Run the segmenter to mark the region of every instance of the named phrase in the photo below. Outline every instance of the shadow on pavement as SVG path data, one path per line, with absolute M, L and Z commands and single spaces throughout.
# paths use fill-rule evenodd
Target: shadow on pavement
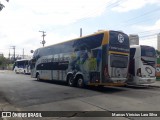
M 126 91 L 128 90 L 124 89 L 122 88 L 124 87 L 120 87 L 108 86 L 103 87 L 99 86 L 86 86 L 85 88 L 81 88 L 75 87 L 73 88 L 79 89 L 83 89 L 90 90 L 103 93 L 112 93 Z M 66 86 L 71 87 L 69 86 L 68 86 L 66 82 L 62 81 L 50 80 L 42 80 L 36 81 L 38 80 L 34 80 L 32 81 L 39 82 L 47 83 L 59 85 Z

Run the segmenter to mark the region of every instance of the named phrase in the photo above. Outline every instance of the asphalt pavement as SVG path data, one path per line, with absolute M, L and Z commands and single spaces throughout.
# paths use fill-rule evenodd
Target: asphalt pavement
M 155 83 L 150 84 L 149 86 L 158 87 L 160 87 L 160 80 L 156 80 Z
M 105 107 L 109 109 L 108 111 L 111 110 L 127 110 L 127 108 L 132 110 L 139 110 L 140 107 L 143 107 L 140 109 L 147 109 L 150 102 L 150 97 L 153 93 L 152 89 L 150 92 L 148 89 L 135 89 L 132 91 L 126 91 L 130 88 L 124 88 L 123 87 L 124 91 L 114 93 L 113 95 L 108 93 L 109 94 L 104 94 L 102 91 L 102 94 L 98 94 L 93 91 L 85 90 L 82 89 L 81 92 L 77 92 L 78 93 L 80 97 L 79 98 L 69 99 L 70 97 L 67 99 L 62 100 L 57 98 L 57 102 L 54 101 L 42 104 L 23 106 L 23 110 L 22 107 L 19 107 L 15 106 L 9 102 L 2 99 L 2 102 L 0 98 L 0 107 L 1 111 L 37 111 L 37 110 L 41 111 L 41 110 L 45 111 L 49 111 L 54 109 L 56 111 L 61 111 L 61 107 L 62 108 L 66 111 L 73 110 L 77 111 L 77 107 L 78 105 L 78 110 L 85 110 L 83 109 L 90 111 L 90 110 L 97 111 L 101 111 L 106 110 Z M 5 120 L 27 120 L 27 118 L 2 118 Z M 160 87 L 160 81 L 157 81 L 154 83 L 147 86 L 156 87 Z M 90 95 L 92 91 L 95 95 L 86 97 L 81 94 L 79 94 L 83 91 L 86 95 L 89 91 Z M 69 88 L 65 87 L 62 87 L 71 90 L 69 91 L 74 90 L 74 91 L 70 93 L 75 93 L 80 90 Z M 120 120 L 124 119 L 128 120 L 128 119 L 123 117 L 121 118 L 112 118 L 110 117 L 111 120 Z M 157 107 L 157 110 L 159 109 L 159 106 L 155 106 L 150 105 L 151 107 L 150 106 L 151 111 L 156 109 L 155 107 Z M 0 70 L 0 73 L 4 73 L 2 72 L 9 73 L 14 71 Z M 43 119 L 38 118 L 39 120 L 43 120 L 44 119 L 50 120 L 53 118 L 41 118 Z M 21 98 L 22 96 L 26 97 L 28 95 L 26 94 L 19 94 Z M 49 94 L 53 93 L 53 97 L 50 98 L 54 99 L 56 97 L 54 92 L 52 92 Z M 28 84 L 29 86 L 29 81 L 26 80 L 22 82 L 25 82 L 27 86 Z M 51 84 L 46 84 L 49 85 L 47 86 L 51 88 L 55 85 Z M 62 119 L 69 120 L 69 118 L 55 118 L 60 120 Z M 45 84 L 40 82 L 38 84 L 39 86 L 43 86 Z M 66 92 L 65 91 L 64 96 L 68 96 L 69 94 L 68 93 L 70 92 Z M 117 95 L 120 102 L 121 100 L 121 104 L 117 103 Z M 153 99 L 159 101 L 159 97 L 153 96 L 156 99 Z M 146 101 L 140 96 L 144 94 Z M 36 91 L 36 87 L 35 89 L 34 87 L 32 95 Z M 27 89 L 29 88 L 24 86 L 24 89 L 30 91 Z M 16 94 L 11 89 L 10 91 L 11 93 Z M 12 79 L 15 79 L 15 83 L 19 81 L 15 78 Z M 98 120 L 104 120 L 107 118 L 102 118 Z M 41 87 L 42 90 L 45 91 L 44 87 Z M 127 94 L 127 92 L 132 92 L 132 94 Z M 76 117 L 76 119 L 84 119 L 80 117 L 81 118 Z M 132 108 L 133 109 L 129 108 L 131 103 Z M 40 96 L 39 92 L 38 94 L 37 92 L 37 96 Z M 23 102 L 27 103 L 27 99 Z M 15 98 L 14 98 L 15 101 L 19 99 Z M 129 103 L 128 107 L 123 107 L 127 106 L 128 102 Z M 100 105 L 97 108 L 96 104 Z M 21 75 L 19 75 L 19 77 L 24 77 Z M 21 89 L 19 88 L 15 90 L 21 90 Z M 21 80 L 19 84 L 20 86 L 21 84 Z M 5 80 L 6 84 L 8 83 Z M 58 87 L 54 87 L 57 88 L 59 91 Z M 11 88 L 14 84 L 12 84 Z M 54 90 L 56 93 L 56 89 Z M 1 91 L 0 94 L 1 97 L 3 94 L 1 96 Z M 33 83 L 35 83 L 34 80 Z M 13 96 L 14 95 L 10 96 L 13 97 Z M 72 118 L 75 119 L 75 117 Z M 139 96 L 141 97 L 136 97 Z M 0 120 L 2 119 L 1 117 Z M 33 120 L 35 119 L 34 117 Z

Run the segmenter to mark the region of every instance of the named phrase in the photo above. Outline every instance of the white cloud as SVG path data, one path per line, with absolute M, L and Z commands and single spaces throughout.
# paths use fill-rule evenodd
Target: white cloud
M 5 2 L 5 7 L 0 13 L 0 37 L 1 41 L 0 48 L 0 52 L 4 52 L 3 53 L 8 55 L 9 47 L 15 45 L 18 54 L 21 54 L 23 47 L 27 52 L 28 50 L 28 55 L 31 49 L 35 49 L 41 46 L 40 42 L 42 38 L 41 37 L 41 33 L 37 32 L 40 30 L 43 30 L 49 26 L 51 28 L 59 25 L 63 26 L 77 21 L 78 20 L 91 17 L 95 17 L 101 15 L 105 10 L 106 2 L 108 1 L 104 0 L 100 0 L 102 1 L 96 0 L 15 0 L 11 0 L 9 3 Z M 51 33 L 47 32 L 46 40 L 47 39 L 48 40 L 46 44 L 47 45 L 53 44 L 63 40 L 67 40 L 68 39 L 77 36 L 72 33 L 69 35 L 62 37 L 60 37 L 64 35 L 58 35 Z M 51 40 L 57 40 L 55 41 L 49 41 Z
M 69 25 L 74 22 L 83 20 L 84 19 L 89 18 L 93 18 L 102 15 L 106 8 L 108 6 L 115 3 L 120 0 L 10 0 L 9 3 L 4 1 L 5 7 L 0 13 L 0 37 L 1 41 L 0 48 L 0 52 L 2 52 L 8 55 L 9 47 L 14 45 L 16 46 L 16 50 L 18 54 L 21 54 L 24 47 L 26 53 L 29 54 L 30 49 L 35 49 L 42 46 L 40 43 L 41 39 L 42 41 L 41 33 L 37 32 L 40 30 L 45 30 L 45 28 L 51 28 L 50 31 L 45 31 L 47 32 L 47 36 L 45 37 L 46 41 L 46 45 L 54 44 L 58 42 L 63 42 L 61 41 L 71 39 L 79 36 L 74 32 L 64 36 L 63 32 L 59 33 L 52 33 L 53 28 L 55 28 L 61 26 L 65 26 Z M 122 2 L 120 1 L 118 6 L 115 6 L 112 10 L 120 12 L 123 12 L 140 8 L 148 4 L 153 4 L 158 3 L 159 5 L 160 1 L 158 0 L 122 0 Z M 141 29 L 138 26 L 137 27 L 137 29 Z M 107 8 L 111 8 L 113 6 L 111 6 Z M 79 30 L 79 25 L 78 28 Z
M 101 0 L 101 2 L 99 2 L 99 0 L 58 0 L 22 0 L 16 0 L 12 2 L 16 2 L 16 5 L 12 4 L 16 7 L 18 7 L 17 9 L 12 7 L 10 10 L 14 10 L 14 14 L 12 15 L 10 14 L 12 17 L 15 16 L 14 20 L 17 20 L 26 21 L 26 18 L 28 22 L 32 24 L 38 24 L 36 25 L 43 24 L 61 25 L 65 25 L 76 21 L 77 20 L 88 17 L 95 17 L 102 14 L 104 12 L 106 3 L 106 0 Z
M 153 39 L 153 37 L 145 39 L 140 39 L 139 44 L 142 45 L 146 45 L 154 47 L 156 50 L 157 48 L 157 39 L 156 35 Z
M 135 25 L 132 27 L 138 31 L 147 31 L 149 32 L 144 32 L 142 36 L 146 36 L 147 37 L 140 38 L 140 44 L 143 45 L 148 45 L 152 46 L 157 49 L 157 35 L 160 29 L 160 19 L 158 20 L 152 25 Z
M 132 27 L 140 31 L 144 31 L 153 30 L 160 29 L 160 19 L 158 20 L 152 25 L 133 25 Z
M 118 5 L 111 9 L 114 11 L 119 12 L 127 12 L 133 10 L 139 9 L 149 4 L 159 4 L 160 6 L 160 0 L 122 0 Z

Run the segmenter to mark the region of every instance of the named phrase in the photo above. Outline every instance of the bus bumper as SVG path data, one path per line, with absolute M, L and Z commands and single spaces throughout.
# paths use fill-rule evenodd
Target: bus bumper
M 111 81 L 114 83 L 126 83 L 124 82 L 128 79 L 126 78 L 110 78 L 110 82 Z
M 114 78 L 110 79 L 108 82 L 100 83 L 90 83 L 87 85 L 96 86 L 125 86 L 126 85 L 125 81 L 128 79 L 125 78 Z
M 125 86 L 127 84 L 125 83 L 90 83 L 87 85 L 92 86 L 118 86 L 116 87 L 121 86 Z
M 143 77 L 139 78 L 139 81 L 135 84 L 150 84 L 155 82 L 156 78 L 157 77 L 149 78 L 141 78 Z

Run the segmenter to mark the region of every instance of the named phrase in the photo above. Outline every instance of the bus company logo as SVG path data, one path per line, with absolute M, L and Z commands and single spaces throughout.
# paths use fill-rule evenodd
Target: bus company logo
M 146 67 L 145 70 L 150 74 L 152 74 L 152 70 L 148 67 Z
M 118 34 L 118 40 L 121 44 L 122 43 L 124 42 L 124 38 L 122 34 Z

